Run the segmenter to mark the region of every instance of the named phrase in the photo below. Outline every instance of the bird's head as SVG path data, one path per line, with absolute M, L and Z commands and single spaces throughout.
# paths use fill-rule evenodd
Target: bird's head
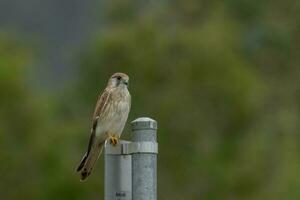
M 128 75 L 124 74 L 126 73 L 119 73 L 121 72 L 113 74 L 109 80 L 108 85 L 109 85 L 113 87 L 128 87 L 129 79 Z

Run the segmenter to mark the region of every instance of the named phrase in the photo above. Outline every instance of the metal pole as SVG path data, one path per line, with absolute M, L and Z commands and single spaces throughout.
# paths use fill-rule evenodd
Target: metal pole
M 122 140 L 115 147 L 108 143 L 105 146 L 105 200 L 156 200 L 157 192 L 157 161 L 158 145 L 156 141 L 156 136 L 157 124 L 155 120 L 148 118 L 138 118 L 132 122 L 132 142 Z
M 132 143 L 130 144 L 132 149 L 132 196 L 132 200 L 156 200 L 157 198 L 157 144 L 156 140 L 157 136 L 157 123 L 155 120 L 148 118 L 138 118 L 131 123 L 132 127 Z
M 123 152 L 123 146 L 131 142 L 121 140 L 120 143 L 113 147 L 108 141 L 105 147 L 105 196 L 104 200 L 132 200 L 132 167 L 131 169 L 132 163 L 132 156 L 129 154 Z

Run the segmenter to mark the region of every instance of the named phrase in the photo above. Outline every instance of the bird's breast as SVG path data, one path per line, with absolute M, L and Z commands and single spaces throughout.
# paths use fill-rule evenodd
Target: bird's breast
M 114 134 L 121 135 L 122 132 L 128 117 L 128 115 L 130 108 L 130 97 L 129 93 L 126 88 L 126 91 L 116 91 L 112 92 L 111 97 L 111 98 L 107 103 L 106 109 L 104 110 L 99 119 L 99 132 L 108 132 Z

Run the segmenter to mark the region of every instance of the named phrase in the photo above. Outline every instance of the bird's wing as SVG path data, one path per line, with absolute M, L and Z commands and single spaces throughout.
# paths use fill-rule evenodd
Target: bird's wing
M 105 109 L 107 105 L 107 103 L 111 93 L 109 89 L 105 89 L 103 93 L 99 96 L 95 109 L 92 120 L 91 136 L 90 137 L 87 154 L 88 155 L 92 146 L 95 135 L 95 131 L 97 127 L 98 121 L 100 115 Z

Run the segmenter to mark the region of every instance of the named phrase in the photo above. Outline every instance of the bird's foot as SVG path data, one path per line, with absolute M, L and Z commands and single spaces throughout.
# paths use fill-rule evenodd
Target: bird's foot
M 119 140 L 118 136 L 114 135 L 110 135 L 110 138 L 109 139 L 111 144 L 114 146 L 118 144 Z

